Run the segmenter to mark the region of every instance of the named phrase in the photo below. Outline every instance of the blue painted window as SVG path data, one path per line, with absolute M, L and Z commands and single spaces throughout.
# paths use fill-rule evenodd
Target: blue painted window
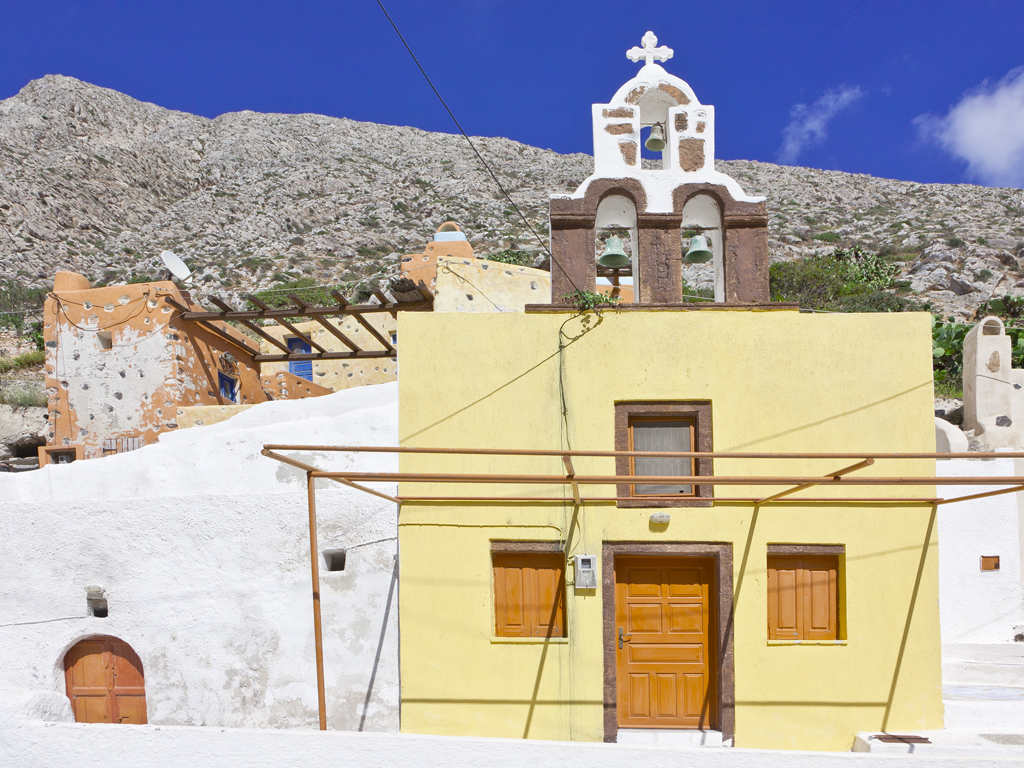
M 221 372 L 218 372 L 219 388 L 221 396 L 231 402 L 237 402 L 237 381 L 233 378 Z
M 289 372 L 301 378 L 311 381 L 313 380 L 312 360 L 304 360 L 302 361 L 289 361 Z M 290 337 L 287 341 L 289 350 L 293 352 L 310 353 L 312 348 L 305 340 L 295 337 Z

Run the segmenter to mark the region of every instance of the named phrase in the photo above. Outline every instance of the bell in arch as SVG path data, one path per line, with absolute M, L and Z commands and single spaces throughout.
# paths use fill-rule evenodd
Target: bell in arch
M 704 263 L 713 259 L 713 253 L 710 249 L 706 237 L 698 234 L 691 237 L 689 247 L 684 259 L 689 263 Z
M 659 123 L 657 123 L 652 126 L 650 134 L 645 143 L 645 148 L 653 152 L 659 152 L 663 151 L 666 145 L 663 126 Z
M 624 250 L 622 239 L 616 236 L 612 236 L 607 239 L 604 250 L 598 260 L 599 264 L 607 268 L 615 269 L 624 267 L 630 263 L 630 258 Z

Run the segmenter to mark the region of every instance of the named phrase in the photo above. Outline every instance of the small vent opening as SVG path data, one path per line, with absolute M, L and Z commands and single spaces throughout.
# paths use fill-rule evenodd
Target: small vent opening
M 326 569 L 331 572 L 344 571 L 346 564 L 346 549 L 323 550 L 323 556 L 325 561 Z
M 87 599 L 87 615 L 98 618 L 108 618 L 108 605 L 103 588 L 90 587 L 86 589 Z

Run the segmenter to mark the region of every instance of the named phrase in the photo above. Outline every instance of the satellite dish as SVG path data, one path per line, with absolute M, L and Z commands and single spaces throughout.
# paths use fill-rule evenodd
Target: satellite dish
M 183 282 L 191 282 L 192 273 L 182 260 L 170 250 L 161 253 L 160 257 L 165 266 L 174 277 Z

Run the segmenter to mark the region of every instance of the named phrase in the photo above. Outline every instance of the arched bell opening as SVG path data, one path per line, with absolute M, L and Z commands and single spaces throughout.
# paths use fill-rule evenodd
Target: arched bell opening
M 619 194 L 608 194 L 598 204 L 595 222 L 596 291 L 619 296 L 624 302 L 631 303 L 635 300 L 638 284 L 637 277 L 638 273 L 637 220 L 636 206 L 632 198 Z
M 712 300 L 719 303 L 725 301 L 725 291 L 723 258 L 724 250 L 721 209 L 717 200 L 709 194 L 697 194 L 688 200 L 683 208 L 680 233 L 683 258 L 682 271 L 684 301 Z
M 143 665 L 135 651 L 125 642 L 113 636 L 94 636 L 79 641 L 66 652 L 63 662 L 67 695 L 71 702 L 76 722 L 91 723 L 116 723 L 147 724 L 147 714 Z
M 680 105 L 682 93 L 673 93 L 673 89 L 651 88 L 644 91 L 637 101 L 641 131 L 641 158 L 660 162 L 660 169 L 670 169 L 670 160 L 667 145 L 669 138 L 669 110 Z

